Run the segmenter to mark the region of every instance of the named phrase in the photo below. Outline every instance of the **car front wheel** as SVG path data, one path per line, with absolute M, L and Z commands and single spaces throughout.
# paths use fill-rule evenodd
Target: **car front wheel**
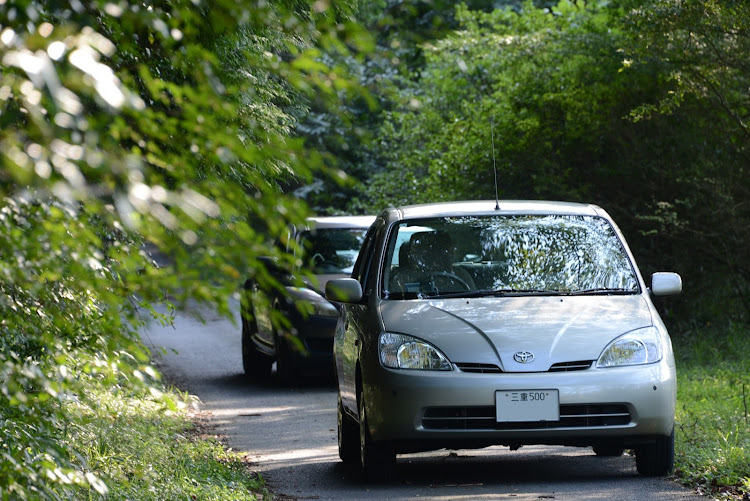
M 363 392 L 361 390 L 358 403 L 359 413 L 360 462 L 360 467 L 363 477 L 367 481 L 379 481 L 392 479 L 395 475 L 395 467 L 396 459 L 394 450 L 385 444 L 374 441 L 371 436 L 367 420 L 365 400 Z
M 270 376 L 272 362 L 269 358 L 260 353 L 255 346 L 253 341 L 253 337 L 257 330 L 254 319 L 247 319 L 243 314 L 242 321 L 242 330 L 241 347 L 243 367 L 245 374 L 250 377 L 259 378 L 264 378 Z
M 296 383 L 299 375 L 298 368 L 294 365 L 294 361 L 292 355 L 292 349 L 282 335 L 275 335 L 275 349 L 276 375 L 278 383 L 282 386 L 291 386 Z
M 345 411 L 339 395 L 338 402 L 338 446 L 339 456 L 344 464 L 356 464 L 358 456 L 358 429 L 357 424 Z
M 654 443 L 647 445 L 640 446 L 635 449 L 637 470 L 641 475 L 648 476 L 664 476 L 668 475 L 673 471 L 674 463 L 674 428 L 670 436 L 662 437 L 658 437 Z

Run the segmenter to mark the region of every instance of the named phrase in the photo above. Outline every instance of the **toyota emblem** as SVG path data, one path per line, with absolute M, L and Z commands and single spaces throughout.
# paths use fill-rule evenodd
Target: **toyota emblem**
M 529 363 L 533 361 L 535 357 L 533 353 L 529 351 L 521 351 L 514 353 L 513 358 L 517 363 L 525 364 Z

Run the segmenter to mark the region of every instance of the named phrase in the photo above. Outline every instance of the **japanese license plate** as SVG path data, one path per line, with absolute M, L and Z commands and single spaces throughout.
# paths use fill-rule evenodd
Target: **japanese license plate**
M 547 389 L 543 390 L 496 390 L 496 421 L 501 422 L 528 422 L 551 421 L 559 421 L 559 391 L 555 389 Z

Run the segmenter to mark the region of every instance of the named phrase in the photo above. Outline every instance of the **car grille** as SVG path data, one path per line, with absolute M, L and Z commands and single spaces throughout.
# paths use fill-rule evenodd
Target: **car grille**
M 494 406 L 469 407 L 439 407 L 427 408 L 422 419 L 422 424 L 425 429 L 438 430 L 504 430 L 527 429 L 578 428 L 617 426 L 628 425 L 631 421 L 631 416 L 626 404 L 562 404 L 560 408 L 560 421 L 530 422 L 496 422 L 496 410 Z
M 456 365 L 462 372 L 477 373 L 500 373 L 504 372 L 496 365 L 492 364 L 482 364 L 478 363 L 474 364 L 468 363 L 457 363 Z
M 494 364 L 470 363 L 457 363 L 455 364 L 462 372 L 475 373 L 482 373 L 495 374 L 504 372 L 500 367 Z M 585 370 L 591 367 L 594 362 L 590 360 L 585 361 L 563 362 L 554 364 L 549 368 L 548 372 L 561 372 Z
M 572 371 L 585 370 L 591 367 L 593 361 L 589 360 L 587 361 L 563 362 L 561 363 L 553 364 L 549 370 L 551 372 L 559 372 Z

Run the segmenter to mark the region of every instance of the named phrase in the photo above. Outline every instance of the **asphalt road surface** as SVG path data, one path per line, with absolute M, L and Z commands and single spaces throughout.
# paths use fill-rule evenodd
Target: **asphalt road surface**
M 335 385 L 324 379 L 308 379 L 294 388 L 281 387 L 272 380 L 262 383 L 248 381 L 242 371 L 239 315 L 235 311 L 235 323 L 210 312 L 203 312 L 203 321 L 197 320 L 194 312 L 176 312 L 173 326 L 149 325 L 142 333 L 143 341 L 150 346 L 167 349 L 160 355 L 159 369 L 175 386 L 199 398 L 201 407 L 232 449 L 246 454 L 253 462 L 253 468 L 264 477 L 273 493 L 281 500 L 431 500 L 435 501 L 490 500 L 692 500 L 705 499 L 669 479 L 640 477 L 636 471 L 634 457 L 597 458 L 590 449 L 560 447 L 524 447 L 515 452 L 501 446 L 478 450 L 443 451 L 398 456 L 398 479 L 388 483 L 366 484 L 361 481 L 356 470 L 341 463 L 337 455 Z

